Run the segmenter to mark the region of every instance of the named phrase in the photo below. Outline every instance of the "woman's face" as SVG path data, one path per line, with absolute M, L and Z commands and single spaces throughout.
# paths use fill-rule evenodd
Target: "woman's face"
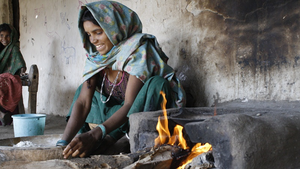
M 108 38 L 103 29 L 99 26 L 94 24 L 93 22 L 89 21 L 84 21 L 83 25 L 84 29 L 88 36 L 90 41 L 96 48 L 98 52 L 102 55 L 106 54 L 107 53 L 112 49 L 113 45 Z
M 0 42 L 3 44 L 1 45 L 7 46 L 10 42 L 11 40 L 9 31 L 1 31 L 0 34 Z

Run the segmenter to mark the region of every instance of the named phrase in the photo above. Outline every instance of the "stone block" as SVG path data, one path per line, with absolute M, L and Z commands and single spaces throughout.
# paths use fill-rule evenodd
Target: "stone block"
M 202 122 L 197 122 L 189 123 L 184 126 L 192 142 L 208 143 L 212 144 L 215 163 L 216 168 L 247 169 L 259 168 L 261 169 L 300 168 L 299 158 L 300 160 L 300 122 L 300 112 L 266 112 L 264 113 L 244 113 L 221 115 L 209 118 Z
M 212 152 L 214 160 L 214 164 L 215 168 L 246 169 L 258 168 L 263 169 L 300 168 L 300 163 L 298 162 L 300 158 L 300 112 L 295 110 L 289 109 L 251 108 L 234 107 L 226 108 L 201 107 L 197 108 L 168 109 L 167 113 L 169 121 L 169 129 L 172 134 L 172 127 L 176 124 L 184 125 L 184 131 L 187 135 L 187 140 L 192 143 L 210 143 L 212 146 Z M 156 126 L 158 116 L 163 114 L 162 110 L 154 112 L 145 112 L 134 114 L 129 117 L 130 123 L 130 149 L 132 153 L 148 148 L 151 148 L 154 144 L 154 140 L 157 136 Z

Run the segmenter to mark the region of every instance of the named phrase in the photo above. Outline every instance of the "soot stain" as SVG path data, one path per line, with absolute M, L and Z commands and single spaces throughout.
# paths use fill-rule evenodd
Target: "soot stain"
M 258 40 L 258 42 L 254 42 L 256 46 L 259 46 L 257 48 L 253 48 L 253 52 L 245 57 L 239 58 L 237 58 L 237 62 L 241 67 L 242 69 L 249 68 L 253 70 L 254 72 L 254 69 L 259 68 L 260 70 L 264 70 L 276 67 L 280 70 L 281 66 L 286 65 L 290 63 L 290 59 L 288 57 L 289 53 L 287 44 L 286 39 L 282 36 L 284 35 L 276 34 L 272 33 L 272 34 L 265 35 L 264 39 L 262 40 Z M 297 62 L 300 58 L 300 57 L 295 57 L 294 60 L 295 64 L 297 64 Z
M 295 56 L 294 59 L 294 64 L 295 62 L 294 67 L 298 66 L 298 61 L 300 60 L 300 56 Z

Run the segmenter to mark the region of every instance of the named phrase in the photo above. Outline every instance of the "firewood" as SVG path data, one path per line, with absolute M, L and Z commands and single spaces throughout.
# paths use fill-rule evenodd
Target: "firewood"
M 125 169 L 159 169 L 163 168 L 166 169 L 170 168 L 174 157 L 174 154 L 179 151 L 179 148 L 175 146 L 166 145 L 162 145 L 157 148 L 154 148 L 150 151 L 140 156 L 139 160 L 132 164 L 126 167 Z
M 212 151 L 207 151 L 209 152 L 203 153 L 199 155 L 194 158 L 193 158 L 192 162 L 186 165 L 185 168 L 186 169 L 208 169 L 215 168 L 214 163 L 214 159 L 212 153 Z

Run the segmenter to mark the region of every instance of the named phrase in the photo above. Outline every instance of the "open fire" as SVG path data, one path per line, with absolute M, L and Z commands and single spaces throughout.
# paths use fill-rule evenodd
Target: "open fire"
M 163 117 L 162 119 L 159 115 L 158 120 L 158 122 L 156 128 L 159 134 L 159 135 L 155 140 L 155 147 L 157 147 L 162 144 L 175 145 L 179 146 L 181 149 L 190 151 L 190 154 L 182 161 L 180 165 L 177 169 L 184 169 L 187 164 L 191 162 L 193 158 L 205 152 L 212 150 L 212 146 L 208 143 L 204 144 L 198 143 L 190 150 L 189 146 L 187 144 L 185 139 L 183 135 L 183 128 L 182 126 L 177 124 L 174 129 L 173 135 L 171 137 L 170 132 L 168 126 L 168 120 L 167 116 L 166 105 L 167 101 L 165 97 L 165 93 L 161 91 L 160 93 L 163 97 L 163 101 L 161 105 L 163 112 Z

